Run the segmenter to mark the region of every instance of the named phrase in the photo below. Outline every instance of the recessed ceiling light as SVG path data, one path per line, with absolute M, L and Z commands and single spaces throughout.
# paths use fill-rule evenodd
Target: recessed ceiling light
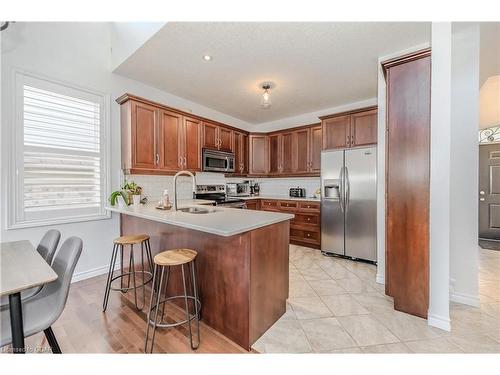
M 204 55 L 203 56 L 203 60 L 208 62 L 212 60 L 212 56 L 206 54 Z

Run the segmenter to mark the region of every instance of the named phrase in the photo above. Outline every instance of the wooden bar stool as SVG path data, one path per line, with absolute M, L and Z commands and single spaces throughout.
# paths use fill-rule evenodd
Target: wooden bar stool
M 135 305 L 138 310 L 142 310 L 145 305 L 145 285 L 151 281 L 153 277 L 153 262 L 149 240 L 149 236 L 144 233 L 139 235 L 129 235 L 116 238 L 113 242 L 113 248 L 108 275 L 103 303 L 103 312 L 105 312 L 108 304 L 110 290 L 121 291 L 123 294 L 132 289 L 134 290 L 134 295 Z M 134 245 L 140 244 L 141 248 L 141 270 L 137 271 L 135 268 Z M 128 272 L 124 272 L 124 246 L 129 244 L 130 248 L 129 265 Z M 120 252 L 120 273 L 114 277 L 114 271 L 118 252 Z M 137 294 L 137 289 L 142 287 L 142 307 L 138 307 Z M 120 279 L 120 287 L 113 287 L 112 284 L 115 279 Z M 136 282 L 136 274 L 141 274 L 142 278 L 140 286 Z M 149 266 L 149 271 L 145 271 L 144 260 L 145 255 Z M 128 275 L 127 282 L 127 287 L 124 286 L 124 277 Z M 133 286 L 130 286 L 130 280 L 132 277 Z
M 189 249 L 174 249 L 159 253 L 154 258 L 153 289 L 151 294 L 150 305 L 148 312 L 145 345 L 145 352 L 148 353 L 148 341 L 150 325 L 153 329 L 150 352 L 151 354 L 153 351 L 156 327 L 165 328 L 173 327 L 188 323 L 190 343 L 192 349 L 194 350 L 198 348 L 200 341 L 200 333 L 199 322 L 200 318 L 201 302 L 198 296 L 196 277 L 195 259 L 197 255 L 196 251 Z M 184 298 L 186 319 L 178 322 L 170 323 L 164 323 L 164 314 L 165 304 L 169 301 Z M 183 291 L 183 295 L 167 296 L 167 290 L 172 266 L 181 266 Z M 193 290 L 193 295 L 188 295 L 186 284 L 187 280 L 186 278 L 185 265 L 187 269 L 187 274 L 191 273 L 191 282 Z M 197 330 L 197 341 L 196 346 L 193 341 L 191 322 L 194 318 L 196 320 Z M 193 301 L 193 315 L 190 311 L 188 300 Z M 160 322 L 158 322 L 158 312 L 161 306 L 162 311 Z M 161 300 L 162 288 L 164 287 L 164 298 Z M 166 270 L 166 280 L 163 286 L 163 281 L 165 277 Z M 153 320 L 151 315 L 152 311 L 154 315 Z

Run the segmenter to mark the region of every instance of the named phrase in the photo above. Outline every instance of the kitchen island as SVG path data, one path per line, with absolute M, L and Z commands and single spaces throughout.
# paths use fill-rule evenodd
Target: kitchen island
M 153 254 L 175 248 L 188 248 L 198 251 L 196 263 L 200 297 L 202 302 L 202 321 L 249 351 L 251 346 L 286 310 L 286 300 L 288 296 L 288 278 L 289 224 L 294 215 L 290 214 L 195 205 L 189 206 L 209 209 L 211 213 L 197 214 L 179 211 L 163 211 L 155 209 L 153 204 L 135 206 L 110 207 L 106 209 L 120 214 L 121 235 L 144 233 L 149 235 Z M 179 295 L 182 287 L 180 276 L 174 267 L 169 284 L 169 295 Z

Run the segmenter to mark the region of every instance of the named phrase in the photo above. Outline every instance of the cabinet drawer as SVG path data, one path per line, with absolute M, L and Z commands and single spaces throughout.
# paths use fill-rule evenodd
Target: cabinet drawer
M 298 206 L 298 202 L 286 201 L 281 201 L 280 200 L 279 205 L 281 209 L 290 210 L 295 210 Z
M 312 231 L 296 228 L 291 227 L 290 230 L 290 238 L 297 241 L 302 241 L 318 243 L 320 242 L 320 232 L 316 231 Z
M 245 202 L 247 209 L 255 210 L 259 210 L 260 208 L 260 201 L 258 200 L 249 200 Z
M 319 225 L 320 219 L 318 214 L 309 214 L 295 213 L 295 216 L 292 222 L 299 225 L 315 225 L 315 226 Z
M 320 211 L 320 203 L 318 202 L 309 202 L 305 201 L 303 202 L 299 202 L 299 207 L 301 211 L 305 211 L 318 212 Z
M 262 200 L 261 203 L 261 209 L 264 210 L 279 210 L 279 206 L 278 203 L 280 202 L 273 200 Z

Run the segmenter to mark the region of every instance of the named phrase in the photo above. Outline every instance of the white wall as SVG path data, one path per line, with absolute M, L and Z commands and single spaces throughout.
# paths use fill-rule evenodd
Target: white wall
M 479 124 L 479 81 L 480 31 L 478 23 L 453 23 L 452 28 L 451 94 L 451 113 L 450 212 L 450 276 L 451 286 L 450 297 L 452 301 L 463 303 L 474 306 L 479 306 L 478 273 L 478 172 L 479 165 L 477 132 Z
M 432 39 L 431 130 L 431 141 L 430 200 L 430 286 L 428 324 L 450 331 L 449 306 L 449 264 L 450 242 L 450 177 L 451 119 L 451 78 L 452 48 L 452 31 L 450 22 L 432 23 Z
M 479 113 L 480 111 L 479 127 L 482 129 L 497 126 L 500 124 L 500 75 L 496 75 L 488 78 L 481 87 L 479 93 Z M 498 42 L 500 45 L 500 34 L 499 32 Z
M 129 57 L 166 24 L 165 22 L 112 22 L 110 25 L 111 50 L 110 63 L 110 70 L 113 71 Z
M 110 25 L 105 23 L 30 23 L 19 22 L 11 25 L 6 31 L 1 33 L 2 43 L 2 84 L 1 150 L 2 154 L 1 180 L 1 203 L 2 225 L 0 235 L 2 241 L 27 239 L 36 244 L 48 227 L 11 230 L 5 230 L 7 192 L 6 175 L 9 152 L 9 140 L 8 133 L 13 125 L 9 98 L 12 92 L 11 83 L 11 71 L 14 67 L 61 81 L 109 94 L 112 99 L 110 119 L 111 129 L 111 163 L 112 187 L 117 188 L 120 180 L 120 148 L 119 105 L 113 100 L 126 92 L 128 92 L 176 107 L 192 109 L 194 113 L 228 123 L 237 123 L 248 128 L 248 124 L 208 108 L 123 77 L 111 73 L 109 69 L 110 53 Z M 106 271 L 110 256 L 112 239 L 119 234 L 119 219 L 114 214 L 111 219 L 98 221 L 60 225 L 56 226 L 63 233 L 63 239 L 73 235 L 82 237 L 84 244 L 84 250 L 76 270 L 76 276 L 81 277 L 90 276 Z
M 372 106 L 377 104 L 377 98 L 373 98 L 365 100 L 351 103 L 343 105 L 324 109 L 308 113 L 273 121 L 259 124 L 253 127 L 251 131 L 258 132 L 269 132 L 294 127 L 311 124 L 318 123 L 320 122 L 319 117 L 365 107 Z

